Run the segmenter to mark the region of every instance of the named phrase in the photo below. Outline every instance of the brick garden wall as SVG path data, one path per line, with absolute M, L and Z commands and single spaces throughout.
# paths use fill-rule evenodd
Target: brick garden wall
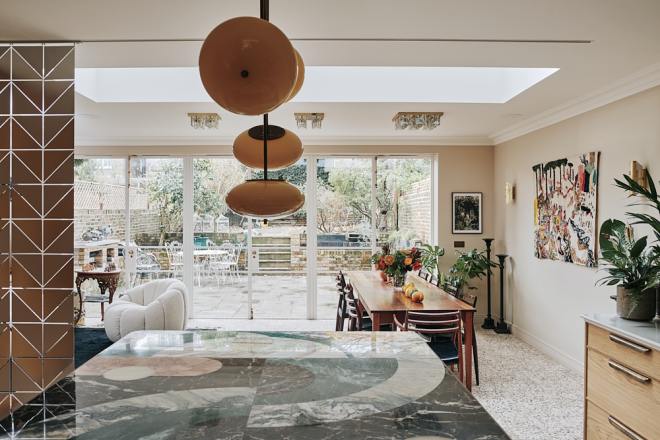
M 74 227 L 74 240 L 81 240 L 82 234 L 87 230 L 92 227 L 96 228 L 108 225 L 112 228 L 114 237 L 124 240 L 125 234 L 125 212 L 123 209 L 119 210 L 76 209 L 74 214 L 75 218 Z M 156 235 L 160 234 L 158 210 L 131 210 L 131 231 L 133 235 L 144 234 Z
M 409 230 L 416 231 L 423 242 L 428 242 L 430 237 L 431 224 L 430 223 L 431 218 L 430 213 L 432 201 L 431 196 L 431 179 L 427 178 L 413 184 L 410 190 L 400 196 L 399 201 L 398 221 L 400 230 Z

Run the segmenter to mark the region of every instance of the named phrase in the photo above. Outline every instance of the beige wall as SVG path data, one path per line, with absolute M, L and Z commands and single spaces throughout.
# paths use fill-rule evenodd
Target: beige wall
M 442 147 L 438 150 L 439 162 L 439 189 L 438 193 L 439 213 L 439 244 L 446 248 L 446 253 L 442 260 L 441 271 L 446 272 L 455 260 L 457 250 L 485 249 L 483 238 L 493 237 L 494 229 L 494 201 L 495 193 L 493 189 L 494 169 L 494 146 L 453 146 L 451 147 Z M 452 234 L 451 215 L 451 192 L 483 192 L 483 234 Z M 486 313 L 487 303 L 485 279 L 481 281 L 475 280 L 473 284 L 477 289 L 478 300 L 476 305 L 478 309 L 476 323 L 480 324 Z M 465 248 L 457 249 L 453 247 L 454 241 L 465 241 Z M 492 282 L 493 294 L 497 293 L 495 277 Z
M 533 213 L 534 181 L 531 167 L 535 164 L 593 150 L 600 151 L 599 201 L 598 222 L 614 217 L 623 218 L 627 200 L 623 192 L 613 186 L 613 178 L 628 172 L 630 160 L 636 160 L 648 167 L 657 180 L 660 176 L 660 86 L 644 92 L 499 145 L 495 146 L 495 233 L 497 249 L 511 254 L 512 271 L 508 273 L 507 280 L 510 297 L 507 316 L 513 318 L 514 330 L 517 334 L 575 369 L 580 369 L 583 362 L 584 329 L 580 314 L 595 312 L 614 313 L 614 302 L 607 297 L 615 292 L 615 287 L 595 287 L 594 283 L 600 275 L 597 270 L 560 262 L 535 259 L 533 252 Z M 517 193 L 515 204 L 506 206 L 504 202 L 504 182 L 515 182 Z

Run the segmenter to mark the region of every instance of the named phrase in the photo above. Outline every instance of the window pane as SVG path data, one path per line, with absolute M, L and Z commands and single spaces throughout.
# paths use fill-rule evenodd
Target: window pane
M 301 210 L 285 218 L 269 221 L 267 227 L 261 222 L 255 222 L 252 241 L 254 250 L 258 253 L 258 261 L 252 282 L 253 288 L 253 309 L 255 318 L 302 319 L 306 318 L 306 295 L 307 289 L 306 266 L 306 213 L 304 207 Z M 307 176 L 305 159 L 301 159 L 298 163 L 282 170 L 269 171 L 269 178 L 281 178 L 297 186 L 304 192 Z M 253 171 L 254 178 L 263 178 L 263 171 Z
M 239 318 L 244 319 L 248 317 L 247 290 L 247 247 L 248 219 L 234 213 L 226 206 L 225 199 L 228 192 L 247 178 L 249 171 L 233 158 L 202 158 L 193 160 L 194 222 L 194 280 L 193 313 L 196 318 Z
M 130 194 L 129 198 L 131 214 L 131 237 L 130 244 L 134 259 L 127 266 L 131 274 L 131 284 L 136 285 L 155 279 L 169 277 L 183 279 L 183 160 L 178 158 L 131 158 Z
M 124 159 L 96 158 L 77 158 L 74 165 L 75 193 L 74 231 L 75 263 L 76 270 L 86 269 L 103 270 L 106 266 L 114 264 L 120 269 L 124 268 L 125 213 L 125 180 L 126 172 Z M 100 303 L 85 303 L 85 316 L 79 324 L 96 325 L 101 324 Z M 86 281 L 82 286 L 83 293 L 97 296 L 100 292 L 95 281 Z M 124 290 L 124 279 L 120 278 L 118 291 Z
M 378 246 L 388 243 L 397 248 L 423 243 L 428 243 L 430 239 L 431 227 L 432 194 L 431 159 L 423 158 L 379 158 L 377 160 L 377 214 Z
M 317 229 L 318 319 L 333 319 L 336 312 L 337 300 L 335 277 L 339 270 L 368 270 L 370 266 L 369 260 L 371 253 L 371 158 L 322 158 L 317 161 Z

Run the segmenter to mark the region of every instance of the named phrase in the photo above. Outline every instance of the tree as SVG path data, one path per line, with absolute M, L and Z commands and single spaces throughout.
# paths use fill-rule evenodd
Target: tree
M 211 159 L 196 159 L 193 163 L 193 178 L 194 210 L 196 214 L 211 215 L 215 218 L 227 211 L 224 197 L 231 188 L 244 180 L 245 176 L 245 170 L 235 161 L 219 164 Z M 159 244 L 163 246 L 167 232 L 181 231 L 183 223 L 183 166 L 181 161 L 164 160 L 159 162 L 156 168 L 151 171 L 152 175 L 149 177 L 147 187 L 150 202 L 158 211 L 160 227 L 160 235 Z
M 370 176 L 348 168 L 337 168 L 331 170 L 328 179 L 328 186 L 335 192 L 343 196 L 344 202 L 353 210 L 357 217 L 363 217 L 371 221 L 371 183 Z

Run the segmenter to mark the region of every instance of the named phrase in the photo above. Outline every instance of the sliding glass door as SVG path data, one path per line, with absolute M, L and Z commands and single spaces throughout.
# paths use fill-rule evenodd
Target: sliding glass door
M 307 271 L 306 254 L 307 238 L 306 234 L 307 224 L 306 207 L 286 218 L 271 220 L 267 222 L 255 221 L 252 230 L 251 245 L 254 258 L 254 270 L 251 282 L 252 290 L 252 305 L 254 318 L 297 319 L 305 319 L 307 304 Z M 305 193 L 307 182 L 307 162 L 302 158 L 299 162 L 283 170 L 269 171 L 269 178 L 279 178 L 295 185 Z M 262 171 L 252 173 L 254 178 L 263 178 Z
M 183 247 L 185 239 L 183 232 L 184 215 L 183 210 L 183 158 L 154 158 L 132 157 L 130 161 L 129 222 L 129 244 L 126 261 L 128 281 L 131 287 L 155 279 L 167 277 L 183 280 L 184 269 L 183 258 Z
M 249 220 L 230 211 L 225 203 L 225 197 L 232 188 L 250 176 L 249 170 L 232 158 L 194 158 L 193 163 L 193 241 L 194 245 L 192 270 L 193 316 L 200 318 L 249 318 L 248 285 L 248 246 Z
M 432 157 L 362 157 L 308 156 L 285 170 L 271 172 L 270 177 L 284 179 L 299 187 L 306 195 L 305 208 L 292 216 L 267 222 L 245 218 L 230 211 L 224 201 L 229 190 L 246 179 L 263 177 L 259 171 L 249 170 L 230 157 L 160 157 L 82 158 L 76 160 L 76 243 L 80 267 L 91 260 L 96 249 L 104 246 L 109 250 L 93 256 L 97 260 L 114 261 L 125 273 L 120 290 L 161 278 L 176 278 L 185 282 L 189 290 L 190 318 L 334 319 L 337 301 L 334 278 L 339 270 L 369 270 L 371 253 L 386 243 L 399 248 L 433 241 L 434 191 Z
M 372 253 L 372 200 L 371 196 L 372 178 L 372 158 L 323 157 L 316 160 L 317 188 L 316 229 L 317 241 L 316 260 L 317 282 L 317 318 L 322 319 L 333 319 L 336 313 L 337 297 L 335 277 L 339 270 L 367 270 L 370 266 L 370 257 Z

